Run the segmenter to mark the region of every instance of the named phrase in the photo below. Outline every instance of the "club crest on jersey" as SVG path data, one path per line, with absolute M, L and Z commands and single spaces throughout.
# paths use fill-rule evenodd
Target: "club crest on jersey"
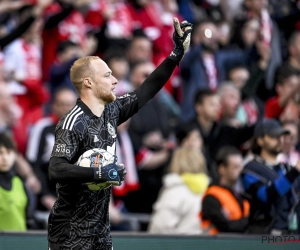
M 107 126 L 108 128 L 108 133 L 114 138 L 116 138 L 117 134 L 116 136 L 116 132 L 113 126 L 108 122 Z

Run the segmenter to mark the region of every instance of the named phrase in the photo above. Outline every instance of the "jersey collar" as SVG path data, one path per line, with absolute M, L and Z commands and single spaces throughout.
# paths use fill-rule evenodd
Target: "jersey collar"
M 89 118 L 90 118 L 96 117 L 92 112 L 88 106 L 79 98 L 78 97 L 76 104 L 78 106 L 83 110 L 85 114 L 89 116 Z

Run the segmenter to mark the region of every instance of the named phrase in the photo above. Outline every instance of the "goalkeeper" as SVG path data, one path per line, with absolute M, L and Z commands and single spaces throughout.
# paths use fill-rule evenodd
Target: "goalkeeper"
M 48 225 L 48 233 L 49 249 L 54 250 L 68 249 L 69 250 L 76 249 L 86 250 L 91 249 L 112 250 L 112 240 L 110 235 L 108 210 L 111 191 L 111 187 L 97 191 L 92 191 L 81 183 L 92 182 L 107 182 L 116 185 L 120 185 L 126 172 L 122 165 L 112 164 L 103 168 L 87 168 L 74 165 L 81 154 L 90 149 L 101 148 L 114 155 L 116 146 L 116 130 L 118 126 L 132 116 L 150 100 L 165 84 L 184 55 L 189 45 L 192 25 L 186 22 L 179 23 L 177 18 L 174 18 L 174 26 L 175 30 L 173 34 L 174 49 L 170 54 L 153 72 L 137 90 L 120 97 L 116 97 L 114 91 L 117 81 L 107 64 L 98 57 L 90 56 L 81 58 L 75 61 L 70 71 L 70 78 L 80 97 L 77 101 L 76 106 L 59 121 L 55 133 L 55 142 L 50 160 L 49 173 L 50 180 L 57 183 L 58 197 L 50 213 Z M 109 175 L 105 175 L 109 167 L 117 172 L 116 182 L 112 182 Z

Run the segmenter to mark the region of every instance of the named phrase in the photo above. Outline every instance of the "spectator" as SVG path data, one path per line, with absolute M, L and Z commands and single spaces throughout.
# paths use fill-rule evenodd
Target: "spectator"
M 288 131 L 289 131 L 289 134 L 285 135 L 284 139 L 283 148 L 282 152 L 277 156 L 277 159 L 278 163 L 283 163 L 287 164 L 291 166 L 295 166 L 300 158 L 300 154 L 296 148 L 296 147 L 299 142 L 299 133 L 297 124 L 293 122 L 287 122 L 283 124 L 283 128 Z
M 16 103 L 14 99 L 10 93 L 8 86 L 3 81 L 0 85 L 0 132 L 7 132 L 13 134 L 11 129 L 19 119 L 22 112 L 20 108 Z M 24 158 L 21 154 L 17 154 L 15 168 L 16 172 L 24 181 L 27 187 L 32 193 L 36 194 L 41 190 L 41 185 L 28 162 Z
M 200 33 L 199 40 L 200 44 L 190 49 L 181 63 L 180 68 L 183 81 L 182 90 L 183 94 L 181 120 L 185 122 L 192 118 L 194 114 L 193 101 L 194 94 L 199 90 L 204 90 L 209 89 L 215 91 L 218 87 L 220 83 L 226 79 L 226 71 L 230 68 L 239 63 L 244 63 L 246 59 L 246 53 L 240 50 L 218 50 L 219 47 L 218 42 L 219 39 L 218 32 L 216 25 L 210 21 L 204 21 L 197 29 Z
M 264 102 L 256 95 L 257 89 L 262 79 L 263 74 L 259 73 L 260 69 L 257 67 L 257 73 L 251 74 L 250 78 L 250 73 L 247 67 L 242 65 L 237 65 L 228 71 L 228 79 L 240 90 L 241 94 L 242 102 L 238 110 L 237 116 L 243 125 L 252 125 L 256 123 L 260 119 L 264 116 Z
M 219 87 L 218 92 L 220 99 L 221 111 L 220 122 L 223 124 L 234 127 L 239 127 L 243 124 L 242 123 L 237 117 L 238 107 L 239 109 L 241 98 L 241 94 L 239 89 L 233 84 L 229 82 L 228 83 L 224 83 Z
M 235 66 L 228 71 L 228 80 L 232 82 L 235 86 L 241 90 L 246 84 L 250 77 L 250 73 L 247 67 L 243 65 L 239 65 Z
M 127 7 L 133 21 L 134 25 L 133 29 L 136 30 L 140 29 L 150 39 L 153 44 L 153 60 L 155 64 L 160 63 L 163 57 L 167 55 L 173 45 L 170 41 L 170 36 L 171 38 L 173 30 L 172 21 L 173 17 L 178 17 L 180 21 L 183 21 L 180 16 L 177 12 L 177 3 L 175 0 L 171 0 L 165 1 L 166 0 L 152 1 L 147 0 L 145 1 L 135 0 L 127 1 Z M 162 43 L 165 46 L 161 46 Z
M 279 119 L 282 121 L 293 121 L 298 122 L 298 109 L 295 103 L 298 103 L 300 96 L 299 97 L 300 87 L 299 76 L 298 72 L 291 68 L 287 66 L 283 66 L 277 70 L 276 77 L 276 88 L 277 96 L 271 98 L 266 102 L 265 111 L 265 116 L 268 118 L 272 118 Z
M 203 233 L 216 234 L 220 232 L 230 232 L 241 233 L 245 231 L 246 226 L 248 223 L 248 219 L 250 208 L 249 202 L 234 190 L 243 167 L 243 159 L 241 154 L 235 147 L 225 146 L 220 149 L 216 157 L 219 177 L 219 183 L 214 185 L 209 186 L 204 195 L 202 202 L 202 210 L 200 214 L 202 222 Z
M 206 165 L 204 156 L 200 153 L 199 148 L 187 147 L 182 146 L 175 150 L 171 161 L 169 173 L 163 177 L 163 186 L 157 201 L 153 206 L 153 210 L 148 231 L 151 233 L 166 233 L 189 234 L 197 234 L 201 233 L 201 225 L 198 219 L 198 214 L 201 207 L 201 198 L 209 183 L 209 179 L 206 173 Z
M 120 186 L 114 186 L 112 190 L 112 197 L 110 205 L 110 216 L 111 230 L 120 231 L 127 231 L 136 230 L 139 226 L 138 224 L 134 225 L 131 220 L 126 220 L 126 214 L 128 214 L 128 209 L 127 209 L 123 200 L 126 200 L 126 196 L 131 192 L 138 190 L 140 186 L 139 181 L 134 152 L 132 141 L 129 135 L 128 130 L 130 119 L 118 126 L 117 131 L 118 135 L 116 145 L 116 154 L 119 162 L 123 162 L 126 167 L 126 171 L 127 173 L 124 180 Z
M 128 131 L 133 143 L 140 183 L 140 189 L 135 192 L 132 192 L 126 197 L 125 204 L 130 212 L 151 213 L 153 204 L 157 198 L 158 193 L 162 185 L 162 177 L 165 172 L 170 156 L 170 151 L 174 146 L 174 142 L 169 138 L 172 133 L 172 128 L 170 124 L 170 117 L 158 97 L 156 96 L 150 101 L 134 116 L 132 118 L 129 125 Z M 130 80 L 134 88 L 137 88 L 155 68 L 151 62 L 144 62 L 136 65 L 131 72 Z M 140 201 L 137 205 L 136 200 Z
M 258 19 L 245 17 L 237 20 L 236 19 L 233 25 L 233 30 L 231 40 L 231 44 L 241 49 L 250 49 L 254 47 L 256 42 L 258 41 L 259 35 L 260 24 Z
M 300 31 L 295 31 L 291 36 L 289 39 L 288 44 L 289 57 L 285 63 L 285 65 L 289 66 L 294 69 L 300 72 Z
M 56 125 L 60 118 L 66 114 L 70 110 L 75 106 L 76 100 L 76 94 L 71 90 L 67 88 L 59 88 L 56 92 L 53 98 L 52 105 L 52 112 L 50 117 L 46 117 L 41 119 L 35 123 L 30 133 L 26 154 L 26 157 L 32 166 L 36 175 L 37 175 L 42 184 L 42 189 L 39 195 L 38 194 L 37 209 L 39 211 L 50 211 L 53 205 L 56 200 L 56 189 L 54 184 L 50 182 L 48 175 L 48 170 L 50 158 L 52 150 L 54 143 L 54 134 Z
M 194 148 L 202 152 L 203 153 L 205 149 L 203 147 L 203 139 L 199 131 L 196 127 L 192 125 L 190 126 L 189 124 L 187 125 L 184 124 L 179 126 L 176 129 L 176 136 L 178 144 L 179 145 L 183 146 L 181 147 Z
M 45 23 L 42 36 L 43 42 L 43 59 L 42 64 L 43 76 L 43 80 L 45 81 L 49 80 L 49 72 L 51 64 L 55 61 L 56 49 L 58 44 L 62 41 L 69 40 L 79 45 L 83 48 L 86 37 L 86 33 L 83 14 L 80 12 L 80 8 L 87 7 L 91 0 L 62 0 L 53 2 L 46 10 L 45 13 Z
M 239 0 L 223 1 L 221 0 L 220 3 L 221 6 L 223 10 L 225 16 L 225 20 L 226 20 L 230 23 L 234 22 L 233 21 L 233 18 L 240 12 L 243 7 L 243 1 L 245 0 Z
M 57 60 L 50 67 L 50 81 L 49 85 L 51 96 L 54 97 L 54 93 L 55 93 L 57 89 L 64 87 L 64 88 L 68 88 L 76 92 L 75 88 L 74 87 L 71 82 L 69 75 L 71 66 L 74 62 L 76 60 L 82 55 L 82 51 L 79 45 L 71 41 L 66 41 L 60 42 L 57 47 L 56 53 L 57 55 Z
M 229 145 L 237 147 L 240 147 L 243 143 L 247 141 L 252 137 L 254 128 L 253 126 L 248 126 L 237 128 L 231 127 L 227 125 L 220 124 L 218 121 L 220 113 L 220 103 L 219 96 L 215 93 L 209 90 L 203 90 L 197 92 L 195 96 L 195 104 L 196 116 L 186 124 L 197 127 L 201 134 L 203 138 L 205 151 L 207 152 L 208 171 L 213 181 L 217 181 L 218 177 L 216 169 L 214 160 L 217 152 L 222 146 Z
M 287 164 L 277 163 L 277 157 L 282 151 L 282 143 L 283 135 L 290 133 L 283 128 L 275 119 L 264 119 L 257 124 L 255 128 L 252 149 L 254 155 L 254 159 L 247 163 L 242 173 L 242 180 L 245 191 L 249 197 L 251 205 L 251 210 L 247 232 L 258 234 L 269 234 L 284 235 L 292 233 L 296 229 L 290 227 L 292 221 L 290 220 L 296 213 L 299 219 L 299 209 L 296 208 L 298 201 L 298 195 L 294 195 L 299 188 L 299 182 L 297 182 L 300 170 L 300 161 L 298 161 L 295 167 L 291 169 Z M 299 233 L 299 220 L 297 228 L 295 233 Z
M 271 55 L 271 47 L 267 44 L 263 42 L 263 40 L 259 39 L 259 19 L 246 17 L 240 20 L 235 21 L 233 30 L 234 30 L 231 41 L 232 46 L 237 48 L 249 50 L 249 59 L 247 63 L 247 66 L 251 76 L 248 83 L 244 87 L 242 90 L 243 97 L 253 97 L 257 96 L 264 102 L 268 97 L 272 96 L 272 91 L 266 88 L 265 79 L 266 72 L 268 68 L 269 62 Z
M 132 141 L 129 135 L 128 128 L 131 120 L 128 120 L 122 124 L 118 126 L 118 138 L 116 146 L 116 155 L 118 156 L 118 160 L 126 165 L 126 169 L 127 173 L 123 182 L 120 186 L 113 187 L 113 194 L 118 197 L 125 196 L 128 192 L 137 190 L 139 187 L 139 183 L 136 164 L 135 161 L 134 149 L 132 143 Z
M 28 134 L 31 125 L 43 116 L 43 109 L 42 105 L 48 101 L 48 94 L 42 83 L 41 58 L 41 31 L 43 24 L 42 18 L 36 18 L 34 22 L 28 30 L 23 35 L 4 49 L 4 67 L 6 72 L 9 76 L 9 87 L 11 92 L 16 98 L 19 105 L 22 109 L 23 114 L 18 122 L 14 127 L 14 136 L 17 143 L 18 151 L 23 154 L 25 153 Z M 21 20 L 27 16 L 28 9 L 24 8 L 20 14 Z
M 231 27 L 229 23 L 224 20 L 217 24 L 217 26 L 219 34 L 219 43 L 220 49 L 229 49 L 231 46 L 230 42 L 231 36 L 232 30 L 231 32 Z
M 109 41 L 114 44 L 119 40 L 125 39 L 127 40 L 131 39 L 134 23 L 131 16 L 126 4 L 127 1 L 121 0 L 97 0 L 92 2 L 89 9 L 85 15 L 85 22 L 89 29 L 97 30 L 101 28 L 105 27 L 106 32 L 106 36 Z
M 211 19 L 215 22 L 219 22 L 223 20 L 224 20 L 224 15 L 220 0 L 206 0 L 198 1 L 192 0 L 188 0 L 186 1 L 179 1 L 179 6 L 180 14 L 183 15 L 184 19 L 189 21 L 190 22 L 194 23 L 202 20 L 210 18 Z
M 38 0 L 36 5 L 33 8 L 27 1 L 17 1 L 13 2 L 9 1 L 1 1 L 0 12 L 2 15 L 1 23 L 2 25 L 1 30 L 0 47 L 2 50 L 9 44 L 19 37 L 28 30 L 36 19 L 41 17 L 45 8 L 54 0 Z M 11 23 L 16 26 L 11 31 L 11 25 L 3 25 L 7 16 L 11 14 L 16 14 L 12 11 L 16 11 L 20 12 L 23 8 L 30 9 L 26 17 L 22 20 L 13 20 Z M 8 22 L 11 21 L 9 16 L 6 21 Z
M 271 52 L 271 56 L 265 74 L 265 88 L 268 90 L 272 90 L 274 86 L 274 75 L 277 68 L 281 65 L 282 61 L 282 54 L 280 34 L 278 27 L 275 21 L 271 17 L 268 8 L 267 9 L 268 1 L 266 0 L 244 0 L 245 14 L 244 12 L 243 18 L 247 17 L 254 18 L 259 20 L 260 27 L 259 31 L 258 38 L 265 46 L 269 48 Z
M 10 130 L 12 126 L 13 126 L 17 123 L 20 118 L 22 114 L 22 111 L 18 104 L 15 101 L 9 90 L 8 85 L 6 82 L 1 81 L 0 86 L 0 132 Z
M 27 222 L 33 217 L 29 214 L 30 210 L 29 208 L 30 206 L 26 188 L 22 182 L 21 178 L 14 172 L 13 166 L 16 160 L 17 155 L 17 151 L 16 146 L 12 138 L 6 133 L 0 133 L 0 195 L 1 199 L 0 206 L 0 214 L 1 218 L 0 223 L 0 230 L 15 231 L 27 231 Z
M 135 35 L 130 42 L 126 51 L 126 56 L 128 59 L 130 66 L 131 70 L 136 63 L 147 61 L 152 61 L 153 57 L 152 47 L 152 43 L 150 39 L 145 35 L 143 34 L 138 34 L 140 35 Z

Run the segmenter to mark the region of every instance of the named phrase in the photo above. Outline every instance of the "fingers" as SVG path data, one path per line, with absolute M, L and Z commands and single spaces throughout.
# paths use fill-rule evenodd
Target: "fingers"
M 193 24 L 192 26 L 192 24 L 187 22 L 188 21 L 183 21 L 180 25 L 181 29 L 183 29 L 185 31 L 189 29 L 192 29 Z
M 179 23 L 179 21 L 175 16 L 173 20 L 175 31 L 176 29 L 177 34 L 181 37 L 183 36 L 185 31 L 190 30 L 191 30 L 193 25 L 190 23 L 186 21 L 184 21 L 181 23 Z
M 177 34 L 181 37 L 183 36 L 183 32 L 181 28 L 181 26 L 177 18 L 175 16 L 173 20 L 174 27 L 175 29 Z
M 192 31 L 192 29 L 193 28 L 190 27 L 186 28 L 186 29 L 184 33 L 184 37 L 188 36 L 188 34 L 189 36 Z
M 183 40 L 184 40 L 183 44 L 184 50 L 184 52 L 186 52 L 190 44 L 191 34 L 192 29 L 191 28 L 187 30 L 184 32 Z

